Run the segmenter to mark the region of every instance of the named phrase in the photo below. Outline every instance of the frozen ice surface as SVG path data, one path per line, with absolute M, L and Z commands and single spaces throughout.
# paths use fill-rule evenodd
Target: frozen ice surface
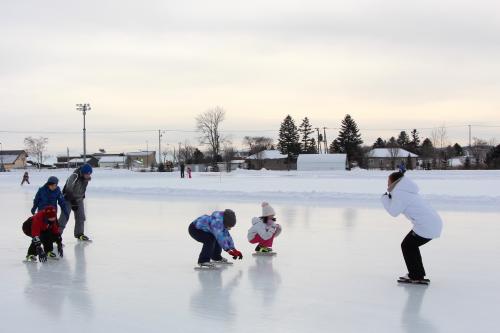
M 91 244 L 78 243 L 72 238 L 73 220 L 65 232 L 65 258 L 56 262 L 28 264 L 22 262 L 30 241 L 21 231 L 21 224 L 28 215 L 35 189 L 46 175 L 31 173 L 33 185 L 21 188 L 12 174 L 0 177 L 0 251 L 2 332 L 299 332 L 497 332 L 500 272 L 499 261 L 500 210 L 498 206 L 485 210 L 463 206 L 439 210 L 445 222 L 443 236 L 422 247 L 423 258 L 431 284 L 427 287 L 396 284 L 396 278 L 405 272 L 399 244 L 411 226 L 403 218 L 393 219 L 376 205 L 303 201 L 271 200 L 284 233 L 275 242 L 277 257 L 251 257 L 254 246 L 245 241 L 251 217 L 259 215 L 259 201 L 233 200 L 229 197 L 185 196 L 176 199 L 172 194 L 148 196 L 117 192 L 110 196 L 96 190 L 87 196 L 87 232 L 95 241 Z M 194 271 L 194 267 L 201 245 L 190 238 L 187 232 L 188 224 L 198 215 L 225 208 L 235 209 L 239 222 L 231 232 L 245 259 L 220 271 Z M 478 179 L 472 190 L 478 191 L 492 182 L 489 178 L 485 181 Z M 366 179 L 367 183 L 383 184 L 384 178 L 377 176 L 375 180 Z M 100 187 L 98 173 L 89 187 Z M 488 189 L 490 197 L 498 196 L 498 189 Z M 142 182 L 131 180 L 137 187 Z

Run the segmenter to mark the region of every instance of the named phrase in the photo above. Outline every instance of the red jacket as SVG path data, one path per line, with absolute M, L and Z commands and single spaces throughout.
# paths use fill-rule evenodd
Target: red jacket
M 42 231 L 50 230 L 54 235 L 59 235 L 61 234 L 57 220 L 53 222 L 49 221 L 48 220 L 45 215 L 45 211 L 43 210 L 37 213 L 37 214 L 33 216 L 32 221 L 32 237 L 39 237 Z

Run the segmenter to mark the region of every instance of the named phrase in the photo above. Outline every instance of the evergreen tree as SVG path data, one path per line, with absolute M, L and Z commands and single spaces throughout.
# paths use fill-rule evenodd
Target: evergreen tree
M 296 125 L 293 119 L 290 115 L 288 115 L 283 121 L 280 127 L 279 134 L 278 145 L 280 150 L 282 154 L 287 155 L 289 159 L 290 159 L 298 155 L 300 152 L 299 133 Z
M 411 140 L 409 144 L 406 149 L 411 152 L 417 154 L 421 153 L 419 151 L 420 141 L 419 134 L 416 128 L 411 131 Z
M 373 145 L 374 150 L 376 148 L 384 148 L 386 147 L 386 143 L 383 139 L 379 137 L 375 142 Z
M 455 143 L 453 147 L 455 157 L 456 156 L 463 156 L 464 154 L 463 148 L 457 143 Z
M 395 137 L 391 137 L 386 143 L 386 147 L 389 148 L 398 148 L 399 146 L 398 142 Z
M 421 152 L 424 157 L 434 157 L 435 153 L 435 149 L 433 145 L 431 140 L 428 138 L 427 138 L 422 142 Z
M 498 146 L 492 148 L 488 153 L 485 161 L 489 168 L 492 169 L 500 169 L 500 145 L 496 145 Z
M 193 163 L 195 164 L 199 164 L 203 163 L 204 158 L 205 158 L 203 153 L 197 148 L 194 150 L 193 157 Z
M 301 153 L 309 154 L 311 153 L 315 153 L 317 152 L 316 145 L 314 138 L 312 135 L 314 132 L 308 118 L 306 117 L 305 117 L 302 122 L 298 130 L 301 135 L 300 143 L 301 147 Z
M 342 153 L 342 148 L 341 148 L 339 143 L 337 139 L 334 139 L 330 145 L 329 149 L 329 153 L 333 154 L 338 153 Z
M 341 153 L 346 153 L 348 162 L 350 166 L 353 161 L 361 162 L 362 156 L 361 148 L 360 146 L 363 142 L 357 125 L 353 118 L 349 114 L 348 113 L 342 121 L 341 128 L 339 134 L 337 138 L 338 145 Z
M 410 139 L 406 131 L 401 131 L 398 137 L 397 142 L 400 147 L 404 149 L 407 149 L 410 143 Z

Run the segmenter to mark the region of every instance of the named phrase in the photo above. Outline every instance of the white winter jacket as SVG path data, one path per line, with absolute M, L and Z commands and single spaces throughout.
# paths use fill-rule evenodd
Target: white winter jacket
M 413 225 L 413 231 L 418 235 L 424 238 L 430 239 L 437 238 L 441 235 L 442 227 L 442 221 L 436 210 L 429 205 L 419 194 L 419 187 L 405 175 L 395 186 L 389 195 L 383 195 L 381 200 L 385 208 L 389 214 L 395 217 L 402 213 Z
M 248 240 L 251 241 L 258 234 L 263 240 L 267 240 L 273 237 L 273 234 L 276 238 L 281 232 L 281 226 L 275 223 L 269 224 L 264 223 L 261 218 L 255 216 L 252 220 L 252 226 L 248 232 Z

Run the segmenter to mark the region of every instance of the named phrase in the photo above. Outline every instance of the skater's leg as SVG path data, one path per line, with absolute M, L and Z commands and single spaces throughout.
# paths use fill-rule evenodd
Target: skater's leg
M 82 200 L 77 209 L 74 213 L 75 219 L 75 225 L 74 234 L 75 238 L 77 238 L 83 235 L 84 235 L 84 223 L 86 219 L 85 212 L 85 208 Z
M 257 243 L 262 247 L 267 247 L 271 248 L 273 244 L 274 236 L 267 240 L 262 239 L 260 236 L 261 235 L 256 235 L 251 241 L 250 239 L 250 243 L 254 244 Z
M 222 249 L 218 243 L 215 239 L 215 236 L 214 238 L 214 242 L 213 249 L 211 257 L 212 260 L 219 261 L 222 259 L 221 252 L 222 254 Z
M 203 243 L 203 246 L 199 256 L 198 263 L 204 263 L 209 262 L 213 254 L 216 241 L 214 236 L 210 233 L 200 230 L 195 227 L 193 222 L 189 227 L 189 233 L 193 239 L 199 242 Z
M 42 242 L 45 253 L 52 252 L 53 252 L 53 243 L 55 239 L 50 231 L 43 231 L 40 236 L 41 244 Z
M 71 205 L 70 201 L 66 200 L 65 201 L 66 210 L 69 212 L 67 217 L 63 212 L 61 212 L 58 222 L 60 228 L 61 234 L 62 234 L 69 220 L 69 218 L 71 214 L 72 208 L 71 210 Z
M 426 275 L 421 256 L 419 246 L 423 245 L 431 240 L 418 236 L 414 231 L 410 231 L 401 244 L 404 259 L 408 270 L 409 276 L 412 279 L 423 279 Z

